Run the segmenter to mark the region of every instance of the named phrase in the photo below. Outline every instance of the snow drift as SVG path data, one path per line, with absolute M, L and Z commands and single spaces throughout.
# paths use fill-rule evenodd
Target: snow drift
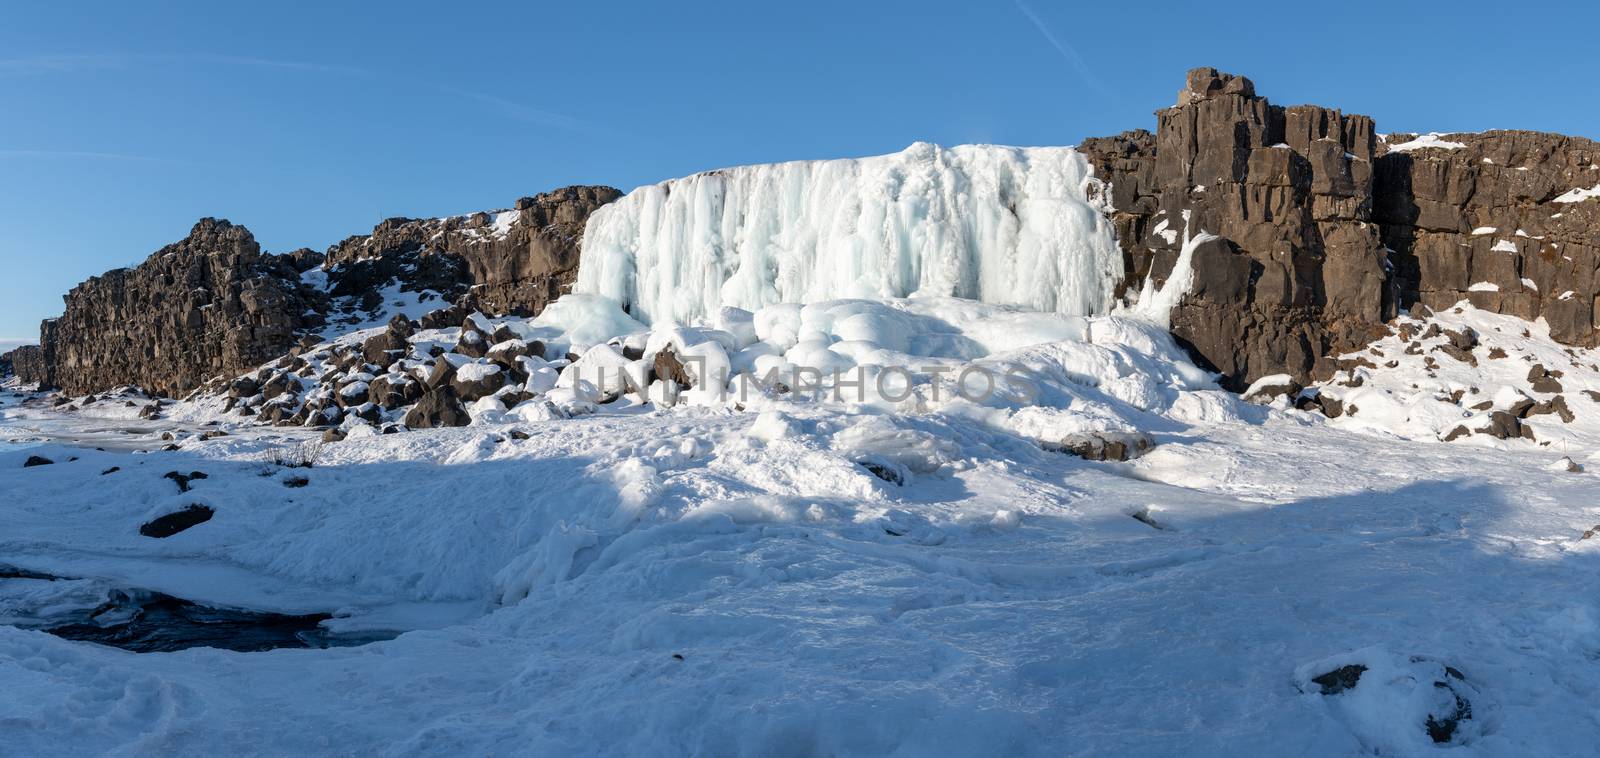
M 1075 315 L 1108 312 L 1123 266 L 1112 227 L 1087 192 L 1092 171 L 1084 156 L 1071 148 L 1022 148 L 976 145 L 948 148 L 918 142 L 900 153 L 867 158 L 780 163 L 716 170 L 640 188 L 596 212 L 587 223 L 575 292 L 604 295 L 619 302 L 639 321 L 696 322 L 729 305 L 753 311 L 780 302 L 806 303 L 846 298 L 951 296 Z

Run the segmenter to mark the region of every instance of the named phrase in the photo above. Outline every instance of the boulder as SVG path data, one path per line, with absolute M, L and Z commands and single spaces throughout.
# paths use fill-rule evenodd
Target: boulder
M 1135 432 L 1123 432 L 1103 431 L 1070 435 L 1058 441 L 1042 443 L 1041 447 L 1052 452 L 1068 453 L 1091 461 L 1127 461 L 1141 456 L 1154 446 L 1154 441 L 1147 435 Z
M 429 390 L 407 413 L 404 420 L 405 426 L 412 429 L 465 426 L 470 423 L 470 417 L 450 386 L 444 385 Z
M 492 363 L 473 363 L 464 365 L 457 369 L 450 385 L 459 399 L 465 402 L 471 402 L 494 394 L 506 385 L 507 373 L 499 365 Z
M 181 510 L 161 516 L 140 526 L 139 533 L 143 536 L 153 538 L 167 538 L 210 520 L 215 512 L 211 507 L 200 504 L 191 504 Z

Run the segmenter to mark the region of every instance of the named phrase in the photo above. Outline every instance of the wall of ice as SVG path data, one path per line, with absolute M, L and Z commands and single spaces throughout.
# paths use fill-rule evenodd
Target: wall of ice
M 1088 198 L 1091 168 L 1083 156 L 1071 148 L 1019 148 L 979 145 L 948 148 L 920 142 L 899 153 L 868 158 L 793 162 L 716 170 L 640 188 L 596 212 L 587 223 L 576 292 L 603 295 L 621 302 L 632 316 L 647 323 L 669 320 L 689 322 L 715 314 L 722 305 L 754 310 L 771 304 L 865 297 L 951 296 L 1076 315 L 1104 314 L 1112 307 L 1114 283 L 1122 276 L 1122 257 L 1109 221 Z

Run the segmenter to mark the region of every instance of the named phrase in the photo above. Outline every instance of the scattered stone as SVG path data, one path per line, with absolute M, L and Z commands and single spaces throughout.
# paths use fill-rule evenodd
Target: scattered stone
M 1563 423 L 1572 423 L 1575 419 L 1575 415 L 1569 408 L 1563 395 L 1557 395 L 1551 399 L 1534 404 L 1527 411 L 1524 416 L 1555 414 Z
M 449 386 L 462 402 L 471 402 L 492 395 L 506 385 L 507 374 L 496 364 L 468 364 L 456 370 L 454 377 Z
M 675 382 L 680 389 L 690 389 L 694 387 L 694 382 L 676 353 L 672 345 L 668 345 L 656 353 L 652 363 L 655 380 Z
M 214 510 L 208 506 L 197 504 L 191 504 L 183 509 L 157 518 L 141 526 L 139 532 L 142 536 L 154 538 L 166 538 L 208 521 L 214 516 Z
M 325 443 L 338 442 L 343 441 L 346 437 L 346 433 L 336 428 L 325 429 L 321 437 L 321 441 Z
M 1512 439 L 1522 436 L 1522 426 L 1517 416 L 1506 411 L 1494 411 L 1490 416 L 1490 422 L 1488 426 L 1478 430 L 1478 433 L 1488 435 L 1498 439 Z
M 1547 371 L 1542 364 L 1535 364 L 1530 370 L 1527 377 L 1533 391 L 1541 393 L 1559 393 L 1563 391 L 1563 386 L 1551 372 Z
M 904 486 L 906 477 L 904 473 L 899 467 L 889 463 L 872 460 L 864 460 L 856 462 L 874 476 L 881 480 L 897 486 Z
M 404 420 L 405 426 L 412 429 L 467 426 L 470 422 L 470 417 L 450 386 L 446 385 L 431 389 L 406 413 Z
M 1304 389 L 1303 385 L 1288 375 L 1275 375 L 1257 380 L 1246 391 L 1244 398 L 1247 402 L 1266 404 L 1281 396 L 1295 397 Z
M 1134 432 L 1107 432 L 1088 432 L 1069 436 L 1058 442 L 1047 442 L 1040 444 L 1043 449 L 1054 452 L 1071 454 L 1092 461 L 1125 461 L 1140 457 L 1155 445 L 1153 440 L 1145 434 Z
M 208 479 L 208 475 L 203 472 L 197 471 L 193 471 L 186 475 L 176 471 L 169 471 L 162 476 L 173 481 L 174 481 L 180 489 L 180 493 L 185 493 L 191 490 L 190 482 L 194 480 Z
M 1353 688 L 1358 684 L 1361 677 L 1367 670 L 1366 666 L 1359 664 L 1350 664 L 1312 678 L 1311 681 L 1320 687 L 1321 695 L 1335 695 Z
M 30 455 L 23 464 L 23 468 L 47 465 L 53 465 L 55 461 L 36 455 Z
M 121 470 L 119 466 L 113 466 L 99 473 L 103 476 L 118 472 Z

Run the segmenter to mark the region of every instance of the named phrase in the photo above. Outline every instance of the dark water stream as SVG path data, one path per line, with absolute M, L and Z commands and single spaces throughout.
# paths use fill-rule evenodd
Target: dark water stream
M 320 625 L 330 614 L 293 615 L 206 606 L 159 592 L 131 589 L 111 589 L 98 606 L 26 626 L 67 639 L 108 645 L 140 653 L 174 651 L 202 646 L 250 653 L 281 648 L 321 648 L 360 645 L 394 637 L 397 633 L 332 634 Z M 0 581 L 68 581 L 58 577 L 0 566 Z

